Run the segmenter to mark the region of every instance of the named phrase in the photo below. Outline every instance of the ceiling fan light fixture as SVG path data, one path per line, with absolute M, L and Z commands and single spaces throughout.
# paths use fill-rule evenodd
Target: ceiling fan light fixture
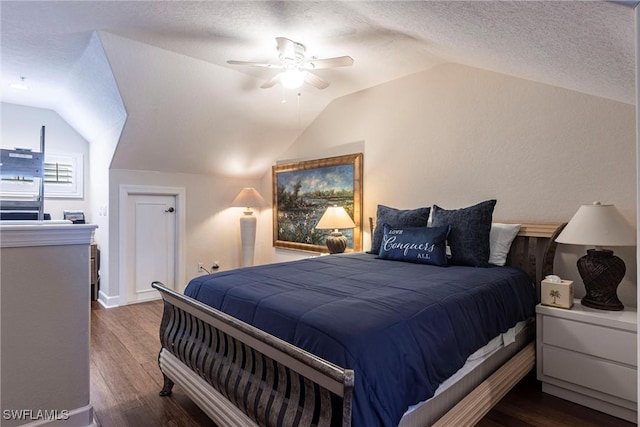
M 295 89 L 301 87 L 304 82 L 305 73 L 297 69 L 290 69 L 283 72 L 280 76 L 280 80 L 283 86 L 288 89 Z
M 260 88 L 265 89 L 274 87 L 279 81 L 284 89 L 298 89 L 305 83 L 318 89 L 325 89 L 329 86 L 329 82 L 321 78 L 312 72 L 314 70 L 349 66 L 353 65 L 353 58 L 346 56 L 319 59 L 315 56 L 305 57 L 306 49 L 304 45 L 284 37 L 276 37 L 278 56 L 281 64 L 273 64 L 269 63 L 228 60 L 227 63 L 234 65 L 241 65 L 273 69 L 280 69 L 284 70 L 263 83 Z

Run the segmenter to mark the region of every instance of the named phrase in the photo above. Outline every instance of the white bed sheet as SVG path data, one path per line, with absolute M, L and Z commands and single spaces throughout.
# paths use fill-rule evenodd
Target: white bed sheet
M 409 413 L 426 403 L 445 391 L 462 378 L 481 364 L 488 358 L 499 350 L 514 342 L 516 335 L 526 327 L 530 323 L 535 320 L 529 319 L 517 323 L 516 325 L 505 332 L 495 337 L 485 345 L 469 356 L 465 364 L 457 372 L 442 383 L 436 390 L 433 397 L 417 404 L 410 406 L 405 414 Z

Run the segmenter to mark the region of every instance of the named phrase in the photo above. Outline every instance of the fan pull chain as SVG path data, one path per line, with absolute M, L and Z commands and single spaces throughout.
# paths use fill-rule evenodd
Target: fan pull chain
M 297 94 L 297 119 L 298 121 L 297 126 L 299 130 L 300 128 L 301 119 L 300 106 L 300 102 L 301 94 L 299 91 Z

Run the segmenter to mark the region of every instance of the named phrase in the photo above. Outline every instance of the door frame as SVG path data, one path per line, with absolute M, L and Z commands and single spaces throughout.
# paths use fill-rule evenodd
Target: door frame
M 119 270 L 119 306 L 128 305 L 127 296 L 127 276 L 130 258 L 127 253 L 126 234 L 129 219 L 127 214 L 129 206 L 130 196 L 150 195 L 151 196 L 174 196 L 176 201 L 175 212 L 176 217 L 175 256 L 176 263 L 174 272 L 175 276 L 174 282 L 176 287 L 176 291 L 181 292 L 184 286 L 185 274 L 186 220 L 186 189 L 183 187 L 174 187 L 120 184 L 119 189 L 119 228 L 118 233 L 119 239 L 118 244 L 119 254 L 118 258 Z

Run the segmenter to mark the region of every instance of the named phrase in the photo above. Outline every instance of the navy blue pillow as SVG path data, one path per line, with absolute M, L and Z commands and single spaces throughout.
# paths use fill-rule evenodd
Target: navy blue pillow
M 373 233 L 371 249 L 369 253 L 378 255 L 384 232 L 383 224 L 387 224 L 391 227 L 426 227 L 431 208 L 425 207 L 409 210 L 401 210 L 378 204 L 376 218 L 376 226 Z
M 382 243 L 379 252 L 379 258 L 384 259 L 442 266 L 447 266 L 446 245 L 447 237 L 450 231 L 451 226 L 431 227 L 413 227 L 401 228 L 391 227 L 385 223 Z
M 451 225 L 451 230 L 448 240 L 451 251 L 450 264 L 480 267 L 489 267 L 490 248 L 489 239 L 493 211 L 497 200 L 491 199 L 466 208 L 451 210 L 445 210 L 434 204 L 432 214 L 432 226 Z

